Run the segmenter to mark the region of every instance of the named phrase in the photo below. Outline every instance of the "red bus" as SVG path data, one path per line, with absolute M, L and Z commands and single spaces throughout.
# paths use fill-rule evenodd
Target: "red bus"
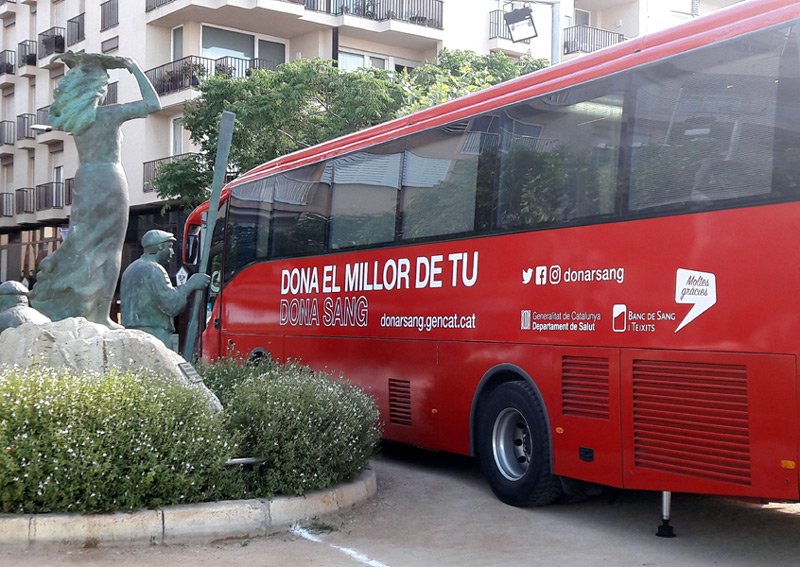
M 377 398 L 389 440 L 479 457 L 489 483 L 499 499 L 514 505 L 546 505 L 585 483 L 632 489 L 691 492 L 775 500 L 798 500 L 798 355 L 800 351 L 800 3 L 788 0 L 753 1 L 526 76 L 460 99 L 270 161 L 227 185 L 211 243 L 212 298 L 201 346 L 206 360 L 225 355 L 295 359 L 344 376 Z M 189 217 L 185 242 L 194 247 L 207 203 Z

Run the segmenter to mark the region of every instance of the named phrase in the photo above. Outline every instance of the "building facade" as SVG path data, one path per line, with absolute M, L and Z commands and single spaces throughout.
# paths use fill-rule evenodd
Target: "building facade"
M 0 204 L 0 281 L 22 280 L 32 286 L 38 262 L 59 245 L 68 225 L 73 177 L 78 166 L 78 154 L 68 133 L 48 130 L 47 118 L 54 88 L 67 69 L 61 62 L 51 63 L 51 56 L 67 50 L 97 52 L 136 58 L 161 96 L 163 110 L 145 119 L 129 121 L 123 127 L 123 165 L 129 182 L 131 210 L 123 267 L 140 255 L 139 240 L 146 230 L 157 228 L 181 235 L 184 216 L 179 212 L 160 213 L 163 205 L 151 186 L 158 165 L 196 151 L 180 123 L 184 103 L 198 94 L 196 87 L 205 77 L 221 73 L 233 77 L 300 58 L 335 58 L 342 69 L 354 69 L 364 66 L 400 70 L 434 60 L 440 48 L 468 49 L 481 53 L 501 51 L 515 58 L 527 53 L 554 61 L 574 57 L 734 4 L 738 0 L 544 0 L 536 3 L 481 0 L 0 0 Z M 528 5 L 538 36 L 523 42 L 512 42 L 502 14 Z M 138 99 L 139 91 L 131 74 L 113 69 L 106 104 Z

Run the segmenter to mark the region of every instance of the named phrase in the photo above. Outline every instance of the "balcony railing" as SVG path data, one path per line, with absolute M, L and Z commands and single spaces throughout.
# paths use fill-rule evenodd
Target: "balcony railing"
M 67 26 L 66 30 L 67 34 L 67 46 L 73 45 L 85 39 L 85 15 L 83 13 L 67 21 Z
M 442 29 L 443 17 L 443 0 L 282 0 L 287 2 L 304 5 L 306 9 L 337 15 L 346 14 L 381 21 L 393 19 L 435 28 Z M 146 0 L 146 11 L 150 11 L 174 1 L 175 0 Z
M 199 85 L 200 81 L 211 73 L 214 68 L 214 59 L 193 56 L 189 56 L 146 71 L 146 75 L 155 88 L 159 95 L 175 92 Z
M 589 26 L 580 25 L 566 28 L 564 31 L 564 55 L 576 53 L 589 53 L 623 42 L 625 38 L 623 34 Z
M 58 53 L 64 53 L 66 44 L 65 35 L 65 28 L 61 27 L 53 27 L 39 34 L 39 44 L 40 46 L 38 55 L 39 59 Z
M 18 44 L 18 57 L 17 61 L 19 66 L 30 65 L 36 65 L 37 61 L 37 42 L 33 40 L 26 40 Z
M 100 5 L 101 11 L 101 31 L 108 29 L 119 24 L 118 0 L 108 0 Z
M 221 74 L 225 75 L 229 78 L 236 78 L 248 76 L 253 69 L 264 69 L 275 70 L 278 65 L 275 61 L 264 59 L 248 59 L 233 57 L 224 57 L 214 61 L 214 74 Z
M 15 134 L 16 130 L 14 121 L 5 121 L 0 122 L 0 144 L 4 145 L 9 144 L 13 145 L 15 142 Z
M 34 213 L 35 211 L 36 200 L 35 189 L 33 188 L 23 188 L 15 190 L 16 196 L 15 202 L 16 208 L 16 214 L 30 213 Z
M 248 59 L 232 57 L 226 57 L 215 60 L 196 56 L 189 56 L 146 71 L 146 75 L 160 96 L 198 86 L 204 79 L 214 75 L 225 75 L 230 78 L 246 77 L 254 69 L 266 69 L 275 70 L 277 62 L 265 59 Z
M 158 167 L 163 164 L 167 164 L 196 155 L 196 153 L 185 153 L 142 163 L 143 165 L 143 192 L 151 192 L 156 189 L 152 183 L 158 176 Z
M 36 124 L 45 126 L 50 125 L 49 113 L 50 105 L 37 109 L 36 118 Z M 41 131 L 39 130 L 34 133 L 38 135 Z
M 16 53 L 12 50 L 5 50 L 0 53 L 0 74 L 15 74 L 16 64 Z
M 16 140 L 31 139 L 35 139 L 35 131 L 30 127 L 36 123 L 36 115 L 31 113 L 17 115 L 16 131 L 17 135 Z
M 36 210 L 40 211 L 52 209 L 61 209 L 66 205 L 65 192 L 65 182 L 50 182 L 36 186 Z
M 13 193 L 7 193 L 3 192 L 5 193 L 0 193 L 0 217 L 13 217 L 15 213 L 15 197 Z
M 490 33 L 489 38 L 494 39 L 498 38 L 512 40 L 510 33 L 503 17 L 504 12 L 501 10 L 495 10 L 490 13 Z M 526 39 L 519 42 L 525 44 L 530 44 L 530 40 Z

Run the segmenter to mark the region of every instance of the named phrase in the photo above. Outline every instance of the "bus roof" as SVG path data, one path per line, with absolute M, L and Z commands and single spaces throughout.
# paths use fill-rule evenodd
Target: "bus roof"
M 616 45 L 494 86 L 405 116 L 278 157 L 252 169 L 233 180 L 224 189 L 222 199 L 226 198 L 231 188 L 254 179 L 314 163 L 448 123 L 468 118 L 486 111 L 559 90 L 580 83 L 605 76 L 643 64 L 795 18 L 800 18 L 800 3 L 795 0 L 748 0 L 743 3 L 665 30 L 626 41 Z M 191 215 L 200 214 L 208 209 L 208 201 L 199 206 Z

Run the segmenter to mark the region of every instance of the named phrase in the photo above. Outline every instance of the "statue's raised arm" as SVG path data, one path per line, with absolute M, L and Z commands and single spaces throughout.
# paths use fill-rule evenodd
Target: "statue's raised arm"
M 161 108 L 157 93 L 136 62 L 131 59 L 100 54 L 66 52 L 53 58 L 64 62 L 70 69 L 60 81 L 54 92 L 54 100 L 50 107 L 50 124 L 53 128 L 69 132 L 73 135 L 80 161 L 74 180 L 72 204 L 68 234 L 61 246 L 41 262 L 36 283 L 30 294 L 31 305 L 54 320 L 80 316 L 101 324 L 116 326 L 108 317 L 120 270 L 121 254 L 128 221 L 128 186 L 120 161 L 122 137 L 120 127 L 127 120 L 144 117 Z M 142 99 L 131 102 L 99 106 L 107 91 L 109 69 L 126 69 L 136 78 Z

